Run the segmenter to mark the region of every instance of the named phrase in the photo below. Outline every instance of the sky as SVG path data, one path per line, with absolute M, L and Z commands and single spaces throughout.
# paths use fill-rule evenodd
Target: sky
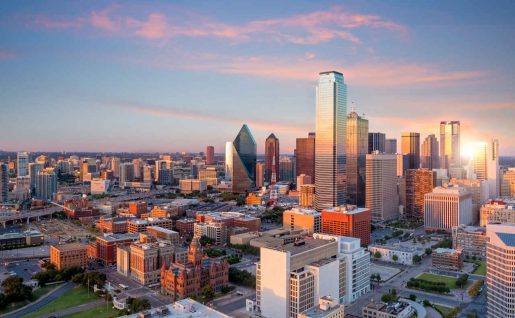
M 303 137 L 315 129 L 315 87 L 319 72 L 333 70 L 343 72 L 348 91 L 348 112 L 352 109 L 368 118 L 371 132 L 385 132 L 388 138 L 399 138 L 402 131 L 420 132 L 422 139 L 432 132 L 438 136 L 439 122 L 443 120 L 461 120 L 462 153 L 468 153 L 475 142 L 499 138 L 501 155 L 515 155 L 515 2 L 511 1 L 435 1 L 191 1 L 80 1 L 0 1 L 0 149 L 38 151 L 195 151 L 203 151 L 206 145 L 215 145 L 215 152 L 224 153 L 224 142 L 233 140 L 243 123 L 247 123 L 258 144 L 258 152 L 263 152 L 265 138 L 272 132 L 280 139 L 282 153 L 293 153 L 296 137 Z

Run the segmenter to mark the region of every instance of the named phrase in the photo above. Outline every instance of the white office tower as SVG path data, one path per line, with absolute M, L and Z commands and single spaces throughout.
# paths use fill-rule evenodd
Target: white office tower
M 229 142 L 226 142 L 225 153 L 225 180 L 227 181 L 231 181 L 232 174 L 233 168 L 233 144 L 231 141 L 227 141 Z
M 316 188 L 314 205 L 316 210 L 320 211 L 326 208 L 330 208 L 344 204 L 346 199 L 346 182 L 345 184 L 346 153 L 347 89 L 344 80 L 343 74 L 333 71 L 320 73 L 316 93 L 316 122 L 315 157 L 315 188 Z
M 39 171 L 36 176 L 35 198 L 46 201 L 52 200 L 54 195 L 57 193 L 57 176 L 53 168 L 47 168 L 42 171 Z M 30 180 L 29 183 L 30 186 Z
M 499 196 L 500 188 L 500 180 L 499 157 L 499 142 L 495 139 L 493 139 L 489 142 L 482 142 L 477 144 L 476 146 L 474 158 L 474 169 L 477 179 L 482 180 L 487 180 L 489 185 L 489 199 L 495 199 Z
M 366 208 L 370 209 L 371 213 L 371 217 L 373 221 L 386 221 L 398 218 L 399 206 L 399 197 L 397 189 L 397 155 L 383 154 L 376 152 L 371 154 L 366 154 L 366 204 Z
M 515 290 L 513 286 L 515 279 L 515 263 L 512 258 L 515 254 L 515 224 L 489 224 L 487 227 L 487 235 L 489 239 L 487 243 L 487 273 L 486 277 L 487 289 L 487 318 L 511 318 L 515 317 Z
M 462 225 L 472 225 L 473 219 L 472 198 L 472 194 L 465 189 L 455 186 L 450 186 L 447 188 L 437 187 L 433 189 L 433 191 L 424 195 L 424 226 L 427 231 L 445 231 L 451 233 L 452 227 Z
M 349 303 L 370 290 L 369 269 L 370 255 L 360 245 L 360 239 L 315 234 L 313 238 L 277 247 L 262 247 L 260 261 L 257 265 L 256 272 L 256 304 L 262 316 L 270 318 L 295 318 L 301 313 L 316 306 L 320 297 L 327 296 L 337 299 L 340 304 Z
M 29 156 L 28 152 L 18 152 L 17 155 L 17 177 L 21 177 L 26 176 L 29 174 L 28 168 L 29 160 Z

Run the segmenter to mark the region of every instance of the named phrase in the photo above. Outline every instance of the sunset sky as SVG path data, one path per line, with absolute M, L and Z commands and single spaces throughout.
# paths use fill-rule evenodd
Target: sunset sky
M 336 70 L 343 73 L 348 87 L 348 107 L 369 118 L 370 132 L 385 132 L 388 138 L 400 138 L 401 131 L 420 132 L 422 138 L 438 131 L 440 120 L 460 120 L 462 124 L 462 147 L 465 153 L 472 143 L 494 137 L 499 139 L 501 155 L 515 155 L 515 1 L 507 1 L 264 1 L 78 1 L 1 1 L 0 6 L 0 149 L 37 151 L 203 151 L 209 143 L 221 154 L 225 141 L 233 140 L 243 123 L 248 123 L 262 153 L 265 138 L 273 131 L 280 140 L 282 153 L 292 153 L 296 137 L 303 137 L 314 128 L 316 78 L 321 71 Z

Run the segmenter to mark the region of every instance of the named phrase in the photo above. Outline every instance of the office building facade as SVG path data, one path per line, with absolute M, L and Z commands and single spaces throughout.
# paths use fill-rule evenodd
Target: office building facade
M 227 145 L 230 156 L 229 165 L 230 163 L 229 173 L 231 174 L 230 179 L 232 183 L 232 192 L 247 192 L 255 187 L 256 152 L 256 143 L 247 125 L 245 123 L 231 145 Z M 227 152 L 226 155 L 226 165 L 228 164 L 227 159 Z
M 265 142 L 265 182 L 271 184 L 276 183 L 279 179 L 280 174 L 279 153 L 279 140 L 272 132 L 267 138 Z
M 370 210 L 372 221 L 385 221 L 394 219 L 398 217 L 399 205 L 399 197 L 397 189 L 397 156 L 395 155 L 374 153 L 366 155 L 366 208 Z
M 401 154 L 407 157 L 407 167 L 404 167 L 404 170 L 409 169 L 418 169 L 420 166 L 420 134 L 415 132 L 404 132 L 401 136 Z
M 421 153 L 421 167 L 431 170 L 433 169 L 437 169 L 440 167 L 439 160 L 440 160 L 439 155 L 439 147 L 438 142 L 434 134 L 430 134 L 432 135 L 427 136 L 422 144 Z
M 359 116 L 356 112 L 351 112 L 347 117 L 347 161 L 346 165 L 347 185 L 347 194 L 349 203 L 359 206 L 365 206 L 366 159 L 366 155 L 368 151 L 368 142 L 369 138 L 368 129 L 368 120 Z
M 457 167 L 461 166 L 460 141 L 460 121 L 442 121 L 440 124 L 440 167 L 443 169 L 448 169 L 451 167 Z
M 406 197 L 405 215 L 407 219 L 422 221 L 424 217 L 424 198 L 425 194 L 430 193 L 436 185 L 436 174 L 434 171 L 426 169 L 408 169 L 406 172 Z
M 373 133 L 368 133 L 368 154 L 378 151 L 380 153 L 385 153 L 386 137 L 387 136 L 383 133 L 377 132 L 371 132 Z
M 296 150 L 295 152 L 296 156 L 296 172 L 297 176 L 303 174 L 310 176 L 314 181 L 315 175 L 315 132 L 309 133 L 307 138 L 296 138 Z
M 435 187 L 431 193 L 424 194 L 424 226 L 426 231 L 450 232 L 454 226 L 465 225 L 471 225 L 473 221 L 472 218 L 472 196 L 466 189 L 457 187 L 447 187 L 449 188 Z

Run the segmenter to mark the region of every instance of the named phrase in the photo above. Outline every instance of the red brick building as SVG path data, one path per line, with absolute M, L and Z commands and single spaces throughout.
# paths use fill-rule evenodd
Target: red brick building
M 352 205 L 346 205 L 323 210 L 321 214 L 322 223 L 321 228 L 322 233 L 358 238 L 360 239 L 362 245 L 366 245 L 370 244 L 371 226 L 371 216 L 370 209 L 362 208 L 358 208 Z
M 180 219 L 176 221 L 176 227 L 182 237 L 193 236 L 194 232 L 194 225 L 197 221 L 194 219 L 189 218 L 187 219 Z
M 146 214 L 148 206 L 146 202 L 142 201 L 138 201 L 134 202 L 130 202 L 128 206 L 128 210 L 129 212 L 137 217 L 139 217 L 143 214 Z
M 70 218 L 75 219 L 93 217 L 100 215 L 100 210 L 89 205 L 87 199 L 84 198 L 80 200 L 69 200 L 64 203 L 64 213 L 68 215 Z
M 100 217 L 99 221 L 96 224 L 96 228 L 106 233 L 115 233 L 113 234 L 122 233 L 127 233 L 128 229 L 127 223 L 127 219 L 122 217 L 118 217 L 108 218 Z
M 173 301 L 193 296 L 198 296 L 202 291 L 203 287 L 208 286 L 212 286 L 215 292 L 219 292 L 224 287 L 228 285 L 228 271 L 229 267 L 226 260 L 212 260 L 204 257 L 200 243 L 198 239 L 194 239 L 191 244 L 188 251 L 188 260 L 185 264 L 177 263 L 172 263 L 169 267 L 163 266 L 161 270 L 161 293 L 172 297 Z
M 130 244 L 138 239 L 138 235 L 122 234 L 112 234 L 114 235 L 102 236 L 97 237 L 95 241 L 91 243 L 88 247 L 88 258 L 96 260 L 101 262 L 105 265 L 111 265 L 116 263 L 117 255 L 117 248 L 123 246 L 129 246 Z

